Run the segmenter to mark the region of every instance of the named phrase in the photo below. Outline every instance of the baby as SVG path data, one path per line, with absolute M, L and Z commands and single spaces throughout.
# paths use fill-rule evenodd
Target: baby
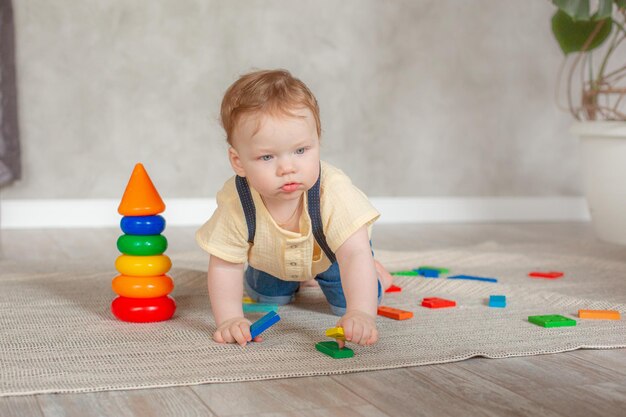
M 208 270 L 208 288 L 211 305 L 217 327 L 213 337 L 216 342 L 245 344 L 251 340 L 250 323 L 244 316 L 242 306 L 243 290 L 255 301 L 283 305 L 292 301 L 300 286 L 317 282 L 325 296 L 333 313 L 341 317 L 336 325 L 344 328 L 346 340 L 361 345 L 372 345 L 379 339 L 376 325 L 377 307 L 385 289 L 391 285 L 392 277 L 373 257 L 370 240 L 371 226 L 380 216 L 362 192 L 356 188 L 342 171 L 320 160 L 320 141 L 321 127 L 318 103 L 308 87 L 285 70 L 254 71 L 239 78 L 226 92 L 221 105 L 221 120 L 227 136 L 229 161 L 236 175 L 229 179 L 217 195 L 217 208 L 213 215 L 197 232 L 196 238 L 200 246 L 210 254 Z M 259 335 L 253 341 L 263 341 Z

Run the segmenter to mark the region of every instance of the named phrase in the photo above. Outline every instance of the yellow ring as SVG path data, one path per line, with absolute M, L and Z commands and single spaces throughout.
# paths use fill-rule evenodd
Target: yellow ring
M 123 275 L 134 276 L 153 276 L 162 275 L 169 271 L 171 267 L 171 260 L 167 255 L 144 256 L 121 255 L 116 259 L 115 266 L 118 271 Z

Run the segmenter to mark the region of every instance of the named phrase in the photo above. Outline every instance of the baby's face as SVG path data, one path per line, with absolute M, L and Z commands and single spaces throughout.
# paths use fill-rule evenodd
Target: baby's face
M 262 195 L 266 201 L 281 202 L 297 199 L 315 184 L 319 175 L 320 153 L 319 138 L 314 117 L 309 109 L 304 108 L 291 111 L 297 118 L 284 115 L 274 116 L 257 113 L 241 117 L 233 134 L 233 148 L 229 152 L 231 163 L 236 173 L 241 176 L 245 176 L 252 187 Z

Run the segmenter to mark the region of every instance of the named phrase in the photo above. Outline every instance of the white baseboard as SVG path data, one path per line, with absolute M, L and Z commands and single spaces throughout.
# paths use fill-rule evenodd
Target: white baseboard
M 380 223 L 460 223 L 495 222 L 588 221 L 590 217 L 585 199 L 581 197 L 499 197 L 477 198 L 429 198 L 407 197 L 382 197 L 369 199 L 381 213 Z M 116 212 L 120 200 L 108 199 L 71 199 L 51 200 L 10 200 L 0 201 L 0 229 L 64 228 L 85 228 L 118 227 L 121 216 Z M 167 209 L 163 214 L 169 226 L 198 226 L 208 219 L 215 209 L 216 205 L 215 199 L 165 199 Z

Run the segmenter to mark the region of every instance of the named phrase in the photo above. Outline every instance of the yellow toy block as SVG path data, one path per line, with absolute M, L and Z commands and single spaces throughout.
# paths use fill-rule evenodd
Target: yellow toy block
M 255 301 L 249 297 L 243 297 L 242 302 L 245 304 L 252 304 L 257 302 Z
M 330 328 L 326 330 L 326 336 L 340 340 L 344 340 L 345 341 L 344 329 L 341 327 L 333 327 L 335 328 Z

